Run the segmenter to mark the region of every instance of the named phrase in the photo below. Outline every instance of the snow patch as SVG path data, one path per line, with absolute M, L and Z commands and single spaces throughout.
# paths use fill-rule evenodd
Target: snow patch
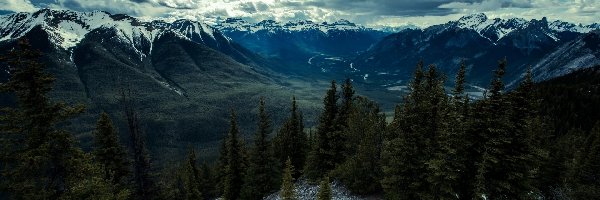
M 314 185 L 303 179 L 294 184 L 295 186 L 294 190 L 297 195 L 297 199 L 310 200 L 317 199 L 317 195 L 319 190 L 319 185 Z M 340 182 L 336 181 L 331 181 L 332 197 L 333 200 L 365 200 L 368 198 L 364 198 L 352 195 Z M 264 198 L 264 200 L 283 200 L 280 196 L 280 192 L 276 192 Z

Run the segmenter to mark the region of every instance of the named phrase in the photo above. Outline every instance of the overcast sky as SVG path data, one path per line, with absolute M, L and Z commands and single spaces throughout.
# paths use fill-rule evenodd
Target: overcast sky
M 217 18 L 240 17 L 252 21 L 259 21 L 265 19 L 272 19 L 280 21 L 297 20 L 330 21 L 345 19 L 368 26 L 376 26 L 380 25 L 397 26 L 412 24 L 422 27 L 458 19 L 464 15 L 483 12 L 492 18 L 498 17 L 503 18 L 519 17 L 527 19 L 547 17 L 551 20 L 560 20 L 578 23 L 588 24 L 600 21 L 600 0 L 463 0 L 459 1 L 439 0 L 0 0 L 0 13 L 15 12 L 29 12 L 41 8 L 68 9 L 82 11 L 102 10 L 112 13 L 122 13 L 144 18 L 186 18 L 213 23 Z

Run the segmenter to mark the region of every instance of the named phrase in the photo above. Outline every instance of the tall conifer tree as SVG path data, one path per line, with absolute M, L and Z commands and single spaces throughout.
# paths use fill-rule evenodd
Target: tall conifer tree
M 336 82 L 335 80 L 331 82 L 331 86 L 323 100 L 324 108 L 320 116 L 315 140 L 316 144 L 312 147 L 308 156 L 307 165 L 305 169 L 305 175 L 307 175 L 309 179 L 314 181 L 320 178 L 334 168 L 338 158 L 335 158 L 336 154 L 334 147 L 335 143 L 340 141 L 335 141 L 336 124 L 335 123 L 338 111 L 337 101 L 338 99 Z
M 282 199 L 287 200 L 295 200 L 297 199 L 297 195 L 294 189 L 294 180 L 292 176 L 294 168 L 290 159 L 287 159 L 285 166 L 285 168 L 283 171 L 281 191 L 281 195 Z
M 272 132 L 270 119 L 265 110 L 265 102 L 264 97 L 260 99 L 258 110 L 259 111 L 258 116 L 259 119 L 257 132 L 255 133 L 254 146 L 251 150 L 249 159 L 249 163 L 244 182 L 244 186 L 242 192 L 242 199 L 261 199 L 272 191 L 277 185 L 273 177 L 277 173 L 276 166 L 276 162 L 274 158 L 270 142 L 268 139 L 268 135 Z
M 235 112 L 232 109 L 231 115 L 230 126 L 227 139 L 226 146 L 226 162 L 223 187 L 223 198 L 227 200 L 235 200 L 240 198 L 241 189 L 243 184 L 243 160 L 242 145 L 239 138 L 239 130 L 237 126 L 237 121 Z
M 337 167 L 334 174 L 344 185 L 354 193 L 365 195 L 381 191 L 380 181 L 382 177 L 381 166 L 381 148 L 385 126 L 385 117 L 381 112 L 378 105 L 364 97 L 359 96 L 355 98 L 348 120 L 348 127 L 344 130 L 349 139 L 346 143 L 348 156 L 345 162 Z
M 84 106 L 71 107 L 61 103 L 54 103 L 49 99 L 48 94 L 51 90 L 55 79 L 49 74 L 44 72 L 45 66 L 37 61 L 41 58 L 41 52 L 32 49 L 27 40 L 18 40 L 18 46 L 9 52 L 7 57 L 0 58 L 0 62 L 8 64 L 8 70 L 11 76 L 7 82 L 0 85 L 0 90 L 16 98 L 16 107 L 3 107 L 0 119 L 0 129 L 3 133 L 0 137 L 1 146 L 2 177 L 0 181 L 2 191 L 7 191 L 14 199 L 59 199 L 73 186 L 74 182 L 83 177 L 75 177 L 84 159 L 84 153 L 75 146 L 73 136 L 69 133 L 56 127 L 58 124 L 82 112 Z
M 304 166 L 306 158 L 306 151 L 308 140 L 304 130 L 302 115 L 298 109 L 296 98 L 293 96 L 292 102 L 290 116 L 279 130 L 273 142 L 276 157 L 279 161 L 277 166 L 283 166 L 288 158 L 290 159 L 295 169 L 302 169 Z M 297 178 L 301 173 L 296 173 L 292 175 Z
M 95 148 L 93 152 L 95 160 L 101 166 L 104 175 L 104 179 L 116 184 L 121 184 L 125 182 L 130 173 L 129 167 L 130 165 L 125 148 L 120 145 L 117 131 L 116 131 L 108 114 L 103 112 L 97 122 L 96 129 L 94 133 L 95 141 Z
M 426 74 L 423 70 L 423 63 L 422 61 L 417 64 L 414 78 L 410 85 L 411 92 L 405 98 L 404 104 L 397 111 L 393 124 L 388 130 L 388 135 L 384 144 L 383 161 L 383 167 L 384 177 L 382 181 L 382 187 L 386 193 L 386 197 L 392 199 L 427 199 L 434 198 L 430 192 L 432 188 L 428 179 L 430 171 L 431 162 L 438 147 L 435 141 L 444 129 L 444 125 L 446 116 L 445 106 L 446 102 L 446 96 L 443 91 L 443 79 L 438 73 L 434 65 L 430 65 Z

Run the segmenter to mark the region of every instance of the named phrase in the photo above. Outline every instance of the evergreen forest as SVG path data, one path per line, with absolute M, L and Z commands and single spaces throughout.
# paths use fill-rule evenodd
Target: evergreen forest
M 306 127 L 300 103 L 291 95 L 286 120 L 281 124 L 272 123 L 268 98 L 262 98 L 252 106 L 258 111 L 255 117 L 257 123 L 255 133 L 241 133 L 235 108 L 230 108 L 228 130 L 222 136 L 219 148 L 220 155 L 215 161 L 201 160 L 196 149 L 190 147 L 186 157 L 176 164 L 158 168 L 154 164 L 146 146 L 147 135 L 143 130 L 133 91 L 124 88 L 117 92 L 123 116 L 126 120 L 128 140 L 120 138 L 111 115 L 102 112 L 98 117 L 91 150 L 84 150 L 70 132 L 62 127 L 84 110 L 84 105 L 72 105 L 54 100 L 49 97 L 55 79 L 39 60 L 40 52 L 31 48 L 26 41 L 19 41 L 19 47 L 0 57 L 0 62 L 9 66 L 11 78 L 0 86 L 2 94 L 14 100 L 11 106 L 0 108 L 0 199 L 128 199 L 139 200 L 162 199 L 193 199 L 260 200 L 276 192 L 280 199 L 303 199 L 294 186 L 300 181 L 320 186 L 316 199 L 334 199 L 333 183 L 343 185 L 354 195 L 390 200 L 441 199 L 600 199 L 600 67 L 590 68 L 542 82 L 535 82 L 529 71 L 516 86 L 508 88 L 502 80 L 510 61 L 499 60 L 483 98 L 474 98 L 466 92 L 467 69 L 464 60 L 456 77 L 446 77 L 436 65 L 426 65 L 424 60 L 417 63 L 406 95 L 400 98 L 392 116 L 386 116 L 378 103 L 356 93 L 351 79 L 332 81 L 322 99 L 322 109 L 315 127 Z M 251 141 L 242 138 L 243 134 L 253 134 Z

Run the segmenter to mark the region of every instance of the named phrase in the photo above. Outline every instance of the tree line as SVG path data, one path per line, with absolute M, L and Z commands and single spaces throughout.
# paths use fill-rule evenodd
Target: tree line
M 452 90 L 445 91 L 446 79 L 434 64 L 425 67 L 423 61 L 419 62 L 409 86 L 410 91 L 396 107 L 392 121 L 388 123 L 377 103 L 355 93 L 350 79 L 346 79 L 340 86 L 333 80 L 323 99 L 323 109 L 314 132 L 304 127 L 303 116 L 295 98 L 292 99 L 288 117 L 276 130 L 266 110 L 268 103 L 263 97 L 258 103 L 257 127 L 252 144 L 247 147 L 238 128 L 236 112 L 232 109 L 228 133 L 223 136 L 219 158 L 214 164 L 198 162 L 195 150 L 191 147 L 186 158 L 170 171 L 157 172 L 152 169 L 134 100 L 130 91 L 122 90 L 120 102 L 128 126 L 129 138 L 128 145 L 122 146 L 108 113 L 101 113 L 94 132 L 95 144 L 92 152 L 84 152 L 70 133 L 60 128 L 62 124 L 83 111 L 83 106 L 71 106 L 51 101 L 48 96 L 54 79 L 37 60 L 40 53 L 30 49 L 25 41 L 19 41 L 19 47 L 0 60 L 9 66 L 11 78 L 0 86 L 2 92 L 14 95 L 16 106 L 2 108 L 0 119 L 1 164 L 0 197 L 16 199 L 213 199 L 219 197 L 226 199 L 260 199 L 278 190 L 282 199 L 298 199 L 294 186 L 295 180 L 304 179 L 320 187 L 317 199 L 332 199 L 331 181 L 337 180 L 356 195 L 380 195 L 386 199 L 591 199 L 600 197 L 600 123 L 585 129 L 574 127 L 556 127 L 555 118 L 545 107 L 543 90 L 537 89 L 530 71 L 513 91 L 507 92 L 502 80 L 507 66 L 506 60 L 500 60 L 489 88 L 481 99 L 474 100 L 466 92 L 466 64 L 462 62 Z

